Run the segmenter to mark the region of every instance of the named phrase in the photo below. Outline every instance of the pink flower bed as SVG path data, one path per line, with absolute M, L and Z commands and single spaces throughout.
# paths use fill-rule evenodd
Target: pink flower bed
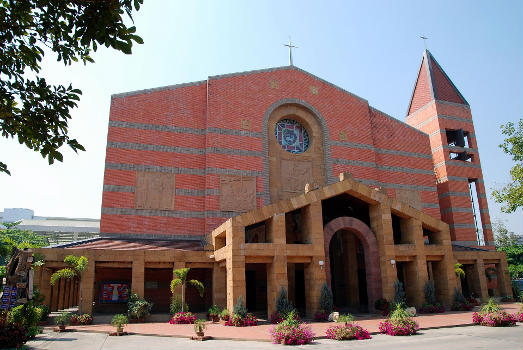
M 365 329 L 358 325 L 352 324 L 343 324 L 345 325 L 332 326 L 327 329 L 326 334 L 327 338 L 335 340 L 358 340 L 371 339 L 370 333 Z
M 497 311 L 499 312 L 485 313 L 484 314 L 475 312 L 473 314 L 472 319 L 475 324 L 486 326 L 495 327 L 501 327 L 514 326 L 516 322 L 516 315 L 511 315 L 504 311 Z
M 513 318 L 518 322 L 523 323 L 523 312 L 518 312 L 513 315 Z
M 419 329 L 419 325 L 414 320 L 410 319 L 403 320 L 387 320 L 379 323 L 379 332 L 393 336 L 409 336 L 417 333 Z
M 258 324 L 258 319 L 253 315 L 249 314 L 243 318 L 237 315 L 233 315 L 229 320 L 225 322 L 225 326 L 246 327 L 253 326 L 257 326 Z
M 290 345 L 299 345 L 308 344 L 312 342 L 314 335 L 310 327 L 304 324 L 300 324 L 295 326 L 289 327 L 284 327 L 280 325 L 277 325 L 271 328 L 270 332 L 273 343 L 277 344 Z
M 77 315 L 75 314 L 71 316 L 71 324 L 74 325 L 91 325 L 93 320 L 90 314 L 85 313 L 87 314 Z
M 189 312 L 179 312 L 174 315 L 169 322 L 171 324 L 192 324 L 197 320 L 196 316 Z
M 325 312 L 327 311 L 324 311 L 320 312 L 316 312 L 314 315 L 314 321 L 318 322 L 327 321 L 328 319 L 329 313 Z
M 444 305 L 438 303 L 434 305 L 430 304 L 424 304 L 419 310 L 420 313 L 442 313 L 446 311 L 446 309 Z

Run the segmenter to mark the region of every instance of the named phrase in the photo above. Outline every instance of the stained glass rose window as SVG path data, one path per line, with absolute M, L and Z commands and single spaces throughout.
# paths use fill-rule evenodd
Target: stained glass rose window
M 275 130 L 275 136 L 278 142 L 284 150 L 293 153 L 297 154 L 305 152 L 309 146 L 309 136 L 306 129 L 302 125 L 296 121 L 291 119 L 284 119 L 277 122 Z

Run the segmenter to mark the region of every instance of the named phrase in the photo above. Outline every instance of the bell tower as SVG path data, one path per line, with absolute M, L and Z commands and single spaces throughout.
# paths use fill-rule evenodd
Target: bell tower
M 470 106 L 466 100 L 430 52 L 425 49 L 414 88 L 407 112 L 406 123 L 429 135 L 432 153 L 435 174 L 438 182 L 437 187 L 442 220 L 448 223 L 450 227 L 451 238 L 454 244 L 473 247 L 486 246 L 493 250 L 494 242 L 476 137 Z

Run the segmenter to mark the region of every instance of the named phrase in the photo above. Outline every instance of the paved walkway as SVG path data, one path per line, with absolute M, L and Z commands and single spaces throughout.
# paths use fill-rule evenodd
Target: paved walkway
M 211 336 L 215 339 L 249 340 L 266 341 L 270 341 L 269 331 L 272 326 L 271 324 L 261 324 L 257 326 L 240 328 L 234 327 L 228 327 L 221 324 L 214 324 L 208 321 L 205 335 Z M 194 335 L 193 325 L 173 325 L 166 322 L 146 322 L 148 323 L 130 324 L 125 327 L 125 331 L 132 334 L 145 335 L 152 335 L 172 337 L 190 337 Z M 426 329 L 470 325 L 472 324 L 472 316 L 473 310 L 469 312 L 448 312 L 441 314 L 420 315 L 414 318 L 422 329 Z M 109 324 L 96 324 L 85 326 L 70 326 L 69 328 L 75 331 L 109 333 L 114 331 L 114 327 Z M 370 332 L 374 334 L 378 332 L 379 323 L 385 318 L 377 317 L 363 319 L 361 318 L 356 318 L 357 323 Z M 324 337 L 326 329 L 334 324 L 331 322 L 310 322 L 312 330 L 316 337 Z M 507 312 L 513 313 L 519 310 L 520 305 L 516 303 L 506 303 L 501 305 Z
M 385 335 L 373 335 L 370 340 L 340 342 L 327 339 L 314 340 L 313 344 L 293 347 L 285 347 L 267 342 L 220 340 L 213 340 L 201 342 L 194 341 L 184 338 L 180 338 L 134 335 L 119 337 L 112 337 L 102 333 L 91 333 L 81 332 L 59 333 L 52 332 L 38 335 L 36 339 L 27 343 L 28 348 L 34 350 L 50 349 L 55 350 L 140 350 L 152 349 L 157 350 L 187 349 L 206 350 L 226 349 L 231 350 L 299 349 L 346 350 L 358 349 L 367 350 L 439 350 L 443 349 L 462 350 L 492 350 L 521 350 L 523 342 L 523 326 L 519 325 L 515 327 L 496 328 L 477 326 L 472 326 L 424 330 L 417 335 L 409 337 L 393 337 Z

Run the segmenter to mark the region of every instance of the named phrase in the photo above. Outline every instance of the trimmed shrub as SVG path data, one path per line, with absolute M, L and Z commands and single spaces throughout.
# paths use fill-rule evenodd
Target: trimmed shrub
M 402 282 L 398 280 L 397 279 L 394 283 L 394 297 L 393 302 L 395 305 L 402 304 L 406 304 L 406 296 Z
M 424 286 L 424 295 L 426 304 L 431 305 L 435 305 L 436 303 L 435 291 L 434 282 L 429 280 L 427 280 Z
M 327 283 L 324 283 L 322 287 L 319 304 L 320 302 L 320 310 L 325 311 L 328 315 L 332 312 L 334 308 L 333 295 L 331 290 Z
M 133 320 L 142 319 L 149 315 L 151 311 L 153 304 L 145 300 L 145 299 L 134 293 L 130 295 L 127 305 L 128 312 L 127 312 L 129 319 Z
M 467 300 L 459 289 L 455 287 L 454 290 L 454 301 L 451 307 L 451 310 L 456 311 L 470 311 L 473 307 Z
M 285 318 L 287 314 L 294 310 L 294 306 L 292 304 L 288 299 L 287 291 L 286 290 L 284 286 L 282 286 L 279 293 L 278 297 L 276 301 L 276 312 L 277 312 Z
M 358 325 L 349 323 L 348 324 L 329 327 L 326 332 L 326 336 L 327 338 L 340 341 L 345 340 L 358 340 L 371 339 L 370 333 L 365 329 Z
M 247 315 L 248 311 L 246 307 L 244 305 L 243 295 L 240 295 L 237 300 L 236 304 L 234 306 L 233 314 L 238 315 L 242 318 L 245 318 Z
M 20 305 L 14 308 L 8 312 L 7 321 L 10 323 L 19 324 L 26 329 L 26 335 L 28 339 L 34 339 L 37 335 L 41 333 L 41 329 L 38 325 L 41 319 L 42 313 L 42 309 L 35 306 L 32 301 L 24 305 Z
M 179 312 L 174 315 L 169 322 L 171 324 L 194 324 L 197 318 L 190 312 Z
M 221 320 L 226 321 L 228 321 L 230 317 L 229 311 L 227 309 L 223 309 L 220 314 L 220 316 Z

